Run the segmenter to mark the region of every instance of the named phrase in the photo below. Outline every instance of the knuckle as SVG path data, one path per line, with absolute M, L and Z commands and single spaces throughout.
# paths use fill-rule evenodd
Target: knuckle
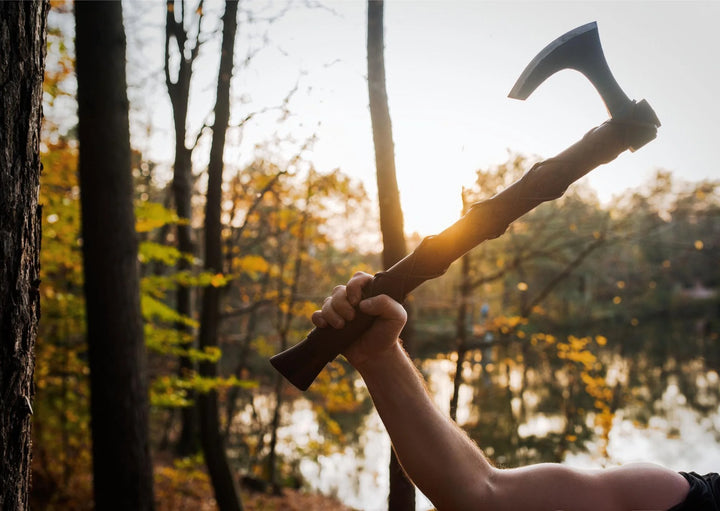
M 324 301 L 321 308 L 321 312 L 324 314 L 327 314 L 332 311 L 332 307 L 331 298 L 329 297 L 324 300 Z

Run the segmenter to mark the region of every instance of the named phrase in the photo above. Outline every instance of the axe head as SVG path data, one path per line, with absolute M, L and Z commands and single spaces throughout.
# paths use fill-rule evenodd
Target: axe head
M 509 94 L 510 98 L 525 100 L 544 80 L 562 69 L 574 69 L 585 75 L 598 91 L 608 111 L 613 119 L 623 119 L 632 114 L 635 104 L 622 90 L 611 73 L 601 46 L 596 22 L 591 22 L 568 32 L 547 45 L 526 67 Z M 660 126 L 659 120 L 655 125 Z

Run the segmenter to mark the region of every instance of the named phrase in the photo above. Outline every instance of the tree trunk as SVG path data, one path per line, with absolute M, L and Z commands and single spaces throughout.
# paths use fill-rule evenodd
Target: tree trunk
M 383 266 L 386 270 L 405 256 L 407 251 L 404 235 L 404 223 L 396 177 L 393 136 L 386 89 L 384 58 L 383 11 L 384 5 L 382 0 L 369 0 L 368 5 L 368 34 L 367 47 L 369 99 L 375 154 L 381 231 L 383 238 Z
M 79 159 L 78 163 L 81 193 L 82 233 L 90 376 L 94 497 L 97 510 L 153 510 L 153 480 L 148 438 L 148 395 L 143 326 L 140 308 L 137 245 L 132 197 L 132 184 L 125 68 L 125 41 L 121 2 L 76 2 L 75 7 L 76 39 Z
M 383 240 L 383 266 L 386 270 L 403 258 L 407 252 L 404 234 L 404 222 L 396 176 L 392 130 L 385 80 L 383 18 L 384 4 L 382 0 L 368 0 L 368 23 L 367 46 L 369 100 L 375 153 L 381 231 Z M 415 490 L 400 465 L 393 450 L 391 456 L 389 510 L 415 510 Z M 408 311 L 409 318 L 402 336 L 406 350 L 410 350 L 412 331 L 410 312 Z
M 233 68 L 234 46 L 237 23 L 238 1 L 228 0 L 223 20 L 223 34 L 215 110 L 215 117 L 208 169 L 208 184 L 205 215 L 205 269 L 217 273 L 222 272 L 221 220 L 223 157 L 226 134 L 230 113 L 230 85 Z M 217 392 L 199 393 L 197 402 L 200 419 L 201 443 L 219 509 L 223 511 L 238 511 L 243 509 L 236 480 L 229 466 L 220 429 Z M 199 343 L 200 349 L 218 346 L 220 288 L 208 286 L 203 291 Z M 202 361 L 199 365 L 201 375 L 210 378 L 218 376 L 216 362 Z
M 0 163 L 0 320 L 0 509 L 11 511 L 29 509 L 28 490 L 30 481 L 32 400 L 34 396 L 34 349 L 40 312 L 38 286 L 41 216 L 38 195 L 40 171 L 39 145 L 42 110 L 42 88 L 45 60 L 46 24 L 48 1 L 36 2 L 1 2 L 0 8 L 0 76 Z
M 471 267 L 470 253 L 466 253 L 461 259 L 460 282 L 459 286 L 460 302 L 458 306 L 456 321 L 456 336 L 457 356 L 455 372 L 453 379 L 453 393 L 450 400 L 449 413 L 450 417 L 453 421 L 457 421 L 457 411 L 459 399 L 459 393 L 462 382 L 462 368 L 468 349 L 468 303 L 471 293 L 470 271 Z M 464 189 L 461 194 L 462 204 L 462 215 L 465 215 L 470 205 Z
M 453 380 L 453 393 L 451 397 L 449 412 L 450 417 L 453 421 L 457 421 L 457 411 L 459 399 L 459 393 L 462 382 L 462 367 L 468 350 L 467 346 L 468 318 L 468 302 L 470 295 L 469 275 L 470 269 L 470 256 L 469 253 L 462 256 L 461 263 L 460 302 L 458 306 L 456 322 L 456 336 L 457 356 L 455 374 Z
M 175 148 L 174 169 L 172 186 L 175 208 L 179 218 L 185 221 L 177 224 L 177 242 L 178 250 L 185 254 L 194 254 L 195 248 L 190 221 L 192 210 L 191 204 L 193 183 L 192 174 L 192 156 L 193 148 L 186 147 L 188 104 L 193 64 L 198 54 L 202 14 L 198 14 L 198 25 L 193 47 L 187 51 L 186 44 L 188 36 L 184 26 L 186 7 L 183 2 L 181 13 L 181 21 L 176 20 L 175 0 L 169 0 L 167 4 L 165 50 L 165 78 L 173 112 L 175 139 Z M 199 449 L 197 430 L 197 409 L 193 406 L 181 408 L 182 425 L 180 437 L 176 446 L 176 454 L 180 456 L 188 456 L 195 453 Z M 179 285 L 176 296 L 176 311 L 184 317 L 192 317 L 192 296 L 190 287 Z M 174 40 L 179 60 L 176 81 L 172 80 L 170 66 L 170 47 Z M 181 377 L 195 371 L 195 365 L 190 358 L 181 356 L 179 360 L 179 372 Z M 191 263 L 185 258 L 180 258 L 177 271 L 186 272 L 191 271 Z M 179 322 L 175 327 L 180 333 L 192 334 L 192 328 Z M 195 396 L 194 391 L 188 391 L 188 396 L 192 401 Z

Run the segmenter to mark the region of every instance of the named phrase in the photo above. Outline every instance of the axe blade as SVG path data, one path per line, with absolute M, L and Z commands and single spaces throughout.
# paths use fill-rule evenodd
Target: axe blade
M 601 46 L 596 22 L 592 22 L 574 29 L 559 37 L 544 48 L 528 65 L 520 76 L 509 94 L 509 98 L 524 100 L 542 83 L 553 74 L 564 69 L 574 69 L 585 75 L 598 91 L 608 111 L 613 118 L 621 118 L 632 109 L 634 102 L 623 92 L 610 71 Z

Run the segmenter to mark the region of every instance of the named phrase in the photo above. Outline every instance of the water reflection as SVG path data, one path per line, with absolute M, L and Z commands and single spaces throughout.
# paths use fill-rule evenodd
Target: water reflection
M 645 426 L 634 420 L 632 411 L 620 410 L 616 415 L 610 431 L 606 457 L 600 456 L 597 441 L 588 442 L 585 450 L 567 453 L 561 461 L 569 465 L 586 468 L 598 468 L 636 461 L 655 462 L 675 470 L 694 470 L 701 473 L 716 471 L 720 468 L 720 407 L 716 407 L 712 413 L 703 415 L 690 407 L 676 385 L 669 385 L 662 393 L 661 399 L 654 405 L 666 415 L 652 415 Z M 348 506 L 365 511 L 383 511 L 387 508 L 388 482 L 388 465 L 390 444 L 377 414 L 373 411 L 364 418 L 359 450 L 353 445 L 331 454 L 304 458 L 300 463 L 300 470 L 308 485 L 312 490 L 336 496 Z M 432 374 L 429 384 L 439 405 L 447 411 L 453 383 L 444 369 L 447 361 L 430 361 L 427 369 Z M 297 409 L 292 415 L 291 424 L 284 428 L 282 435 L 288 447 L 294 442 L 308 440 L 308 412 L 312 413 L 310 405 L 303 400 L 296 402 Z M 519 436 L 524 437 L 562 430 L 564 426 L 563 417 L 538 414 L 519 426 Z M 469 417 L 469 404 L 467 399 L 462 399 L 458 419 Z M 424 511 L 433 508 L 427 500 L 419 494 L 417 509 Z M 706 378 L 714 380 L 713 372 L 708 372 Z M 470 396 L 469 390 L 464 390 L 464 396 Z
M 605 467 L 640 460 L 658 463 L 675 470 L 693 470 L 701 473 L 720 470 L 720 378 L 718 374 L 718 338 L 711 335 L 688 336 L 688 325 L 667 325 L 633 329 L 633 336 L 619 336 L 624 327 L 604 327 L 609 340 L 576 342 L 578 356 L 573 360 L 571 349 L 559 346 L 559 340 L 549 343 L 511 342 L 483 352 L 470 352 L 464 365 L 458 408 L 458 422 L 498 466 L 515 466 L 546 461 L 560 462 L 582 467 Z M 353 419 L 359 426 L 357 438 L 333 451 L 313 450 L 324 441 L 310 403 L 302 399 L 295 402 L 282 435 L 286 460 L 302 452 L 298 467 L 309 488 L 336 496 L 353 508 L 372 511 L 386 509 L 390 445 L 378 416 L 371 410 Z M 452 392 L 455 361 L 451 355 L 441 355 L 420 365 L 437 404 L 447 415 Z M 419 511 L 433 508 L 422 496 L 418 500 Z M 587 348 L 594 358 L 582 354 Z

